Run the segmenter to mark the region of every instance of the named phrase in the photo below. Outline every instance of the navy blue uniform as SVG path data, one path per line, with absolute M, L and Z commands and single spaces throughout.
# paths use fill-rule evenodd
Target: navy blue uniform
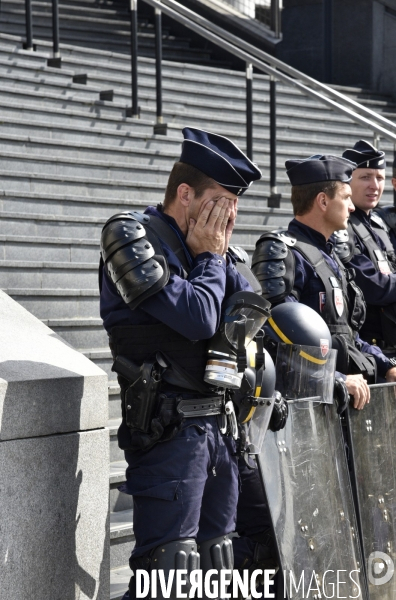
M 348 267 L 354 267 L 356 275 L 355 278 L 357 284 L 361 289 L 368 305 L 377 306 L 381 307 L 396 303 L 396 274 L 392 273 L 388 274 L 384 274 L 378 271 L 369 256 L 368 250 L 361 239 L 355 234 L 354 239 L 356 251 L 348 263 Z M 368 311 L 367 317 L 361 332 L 362 337 L 368 340 L 376 339 L 379 340 L 383 338 L 381 320 L 379 311 Z M 369 215 L 360 209 L 356 207 L 354 214 L 367 228 L 376 244 L 383 252 L 386 257 L 386 250 L 385 245 L 372 226 Z
M 181 429 L 173 439 L 159 443 L 147 451 L 125 451 L 128 467 L 123 491 L 134 496 L 134 528 L 136 544 L 131 557 L 141 557 L 162 543 L 183 538 L 195 538 L 199 542 L 232 532 L 235 528 L 235 518 L 238 495 L 238 469 L 234 441 L 220 433 L 216 416 L 185 418 Z M 251 289 L 248 283 L 237 271 L 231 256 L 224 257 L 207 252 L 192 258 L 186 245 L 185 238 L 174 219 L 150 206 L 145 212 L 163 219 L 170 225 L 179 237 L 191 267 L 190 273 L 184 278 L 182 265 L 172 250 L 166 244 L 162 244 L 172 274 L 167 285 L 132 311 L 122 300 L 108 276 L 104 272 L 101 299 L 101 316 L 108 332 L 116 325 L 138 325 L 164 323 L 190 340 L 210 339 L 219 327 L 222 301 L 238 291 Z M 124 448 L 123 435 L 126 426 L 124 422 L 119 429 L 119 443 Z
M 322 282 L 310 263 L 296 250 L 292 250 L 295 257 L 295 278 L 293 288 L 299 293 L 300 301 L 313 309 L 320 314 L 322 309 L 324 289 Z M 333 243 L 330 241 L 326 241 L 325 237 L 319 232 L 303 224 L 294 218 L 289 225 L 288 229 L 291 235 L 301 233 L 308 239 L 320 250 L 324 258 L 335 274 L 339 277 L 339 269 L 336 261 L 333 257 Z M 379 347 L 371 345 L 364 341 L 358 336 L 356 339 L 356 345 L 361 352 L 373 355 L 377 364 L 378 373 L 381 377 L 385 376 L 386 371 L 392 367 L 391 363 L 382 353 Z M 286 298 L 286 301 L 296 301 L 295 296 L 291 295 Z

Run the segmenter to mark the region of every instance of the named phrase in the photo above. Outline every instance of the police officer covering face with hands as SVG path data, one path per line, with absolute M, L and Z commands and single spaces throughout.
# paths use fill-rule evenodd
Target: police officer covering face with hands
M 333 233 L 340 229 L 346 229 L 349 215 L 354 211 L 349 184 L 356 164 L 346 159 L 329 155 L 316 155 L 304 160 L 287 160 L 286 168 L 292 187 L 292 201 L 295 217 L 289 225 L 287 233 L 266 233 L 258 240 L 252 263 L 253 271 L 260 280 L 263 290 L 263 295 L 273 303 L 297 301 L 308 305 L 322 316 L 332 333 L 332 348 L 338 350 L 337 369 L 344 380 L 348 391 L 353 397 L 353 407 L 362 409 L 371 396 L 367 383 L 375 383 L 376 373 L 390 381 L 396 380 L 396 370 L 378 347 L 370 345 L 359 338 L 358 331 L 365 319 L 365 308 L 362 293 L 353 280 L 353 272 L 345 269 L 334 250 L 334 246 L 330 239 Z
M 192 128 L 185 128 L 182 152 L 170 175 L 163 205 L 147 208 L 143 214 L 127 212 L 116 215 L 107 222 L 102 232 L 101 315 L 109 336 L 114 362 L 113 369 L 118 373 L 122 402 L 122 421 L 118 434 L 119 446 L 124 449 L 128 466 L 123 490 L 134 497 L 134 530 L 136 542 L 130 561 L 131 571 L 144 570 L 185 568 L 190 571 L 199 567 L 204 571 L 214 568 L 232 568 L 232 544 L 227 535 L 235 529 L 235 516 L 238 497 L 238 470 L 234 438 L 230 436 L 224 409 L 227 398 L 224 387 L 204 382 L 208 342 L 219 329 L 224 304 L 237 292 L 253 290 L 246 279 L 237 269 L 237 256 L 228 246 L 236 218 L 238 198 L 262 173 L 228 138 Z M 135 585 L 133 576 L 124 599 L 135 598 Z

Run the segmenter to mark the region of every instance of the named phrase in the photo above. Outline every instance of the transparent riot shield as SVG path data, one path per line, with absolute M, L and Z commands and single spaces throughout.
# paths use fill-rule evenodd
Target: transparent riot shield
M 370 385 L 371 397 L 370 403 L 361 411 L 349 408 L 349 423 L 353 453 L 353 470 L 357 494 L 368 582 L 370 600 L 396 600 L 396 578 L 394 574 L 394 563 L 396 559 L 396 383 Z
M 340 422 L 335 405 L 331 404 L 334 380 L 336 352 L 328 350 L 324 355 L 321 349 L 287 345 L 279 347 L 277 359 L 277 388 L 289 401 L 289 416 L 285 429 L 275 433 L 268 431 L 258 461 L 275 533 L 284 580 L 285 591 L 290 599 L 317 598 L 352 598 L 367 599 L 364 576 L 360 571 L 362 565 L 355 514 Z

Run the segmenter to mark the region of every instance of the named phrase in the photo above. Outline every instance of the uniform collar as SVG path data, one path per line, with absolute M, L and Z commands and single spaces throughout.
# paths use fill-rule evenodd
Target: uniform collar
M 184 243 L 185 243 L 185 236 L 182 232 L 180 228 L 174 218 L 164 213 L 162 208 L 162 204 L 158 204 L 157 207 L 150 206 L 145 209 L 144 213 L 150 215 L 156 216 L 160 218 L 169 224 L 173 228 Z
M 312 244 L 316 246 L 321 250 L 325 252 L 330 255 L 333 249 L 333 244 L 330 237 L 328 242 L 325 237 L 321 233 L 306 225 L 300 222 L 293 218 L 289 225 L 289 231 L 291 234 L 296 233 L 300 233 L 306 237 Z
M 366 225 L 370 226 L 370 213 L 368 214 L 364 211 L 361 209 L 357 207 L 355 207 L 355 211 L 351 214 L 354 214 L 359 220 L 360 221 Z

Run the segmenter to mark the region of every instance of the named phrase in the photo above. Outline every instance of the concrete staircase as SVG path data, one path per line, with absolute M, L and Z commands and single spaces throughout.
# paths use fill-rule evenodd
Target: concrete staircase
M 141 120 L 124 118 L 125 109 L 130 103 L 130 68 L 128 55 L 65 43 L 62 48 L 62 69 L 48 68 L 45 61 L 51 54 L 51 43 L 45 40 L 37 41 L 37 52 L 25 52 L 16 27 L 11 33 L 0 33 L 0 75 L 2 82 L 0 93 L 0 287 L 109 374 L 109 400 L 111 547 L 111 599 L 121 598 L 129 580 L 128 558 L 134 541 L 131 523 L 132 499 L 116 489 L 124 479 L 125 462 L 115 440 L 120 414 L 119 389 L 113 374 L 106 336 L 99 317 L 97 278 L 100 231 L 107 218 L 119 211 L 130 209 L 138 210 L 161 201 L 169 170 L 179 156 L 182 126 L 193 125 L 227 135 L 243 148 L 245 144 L 244 78 L 242 73 L 213 67 L 164 61 L 164 114 L 170 128 L 167 136 L 152 135 L 155 112 L 154 64 L 150 57 L 142 57 L 139 62 Z M 254 81 L 254 158 L 263 171 L 265 177 L 242 197 L 233 242 L 252 252 L 255 241 L 264 230 L 286 225 L 291 218 L 288 183 L 282 166 L 287 157 L 327 152 L 339 153 L 360 138 L 372 139 L 372 134 L 291 89 L 278 84 L 278 189 L 283 195 L 281 209 L 268 209 L 266 199 L 269 193 L 268 122 L 268 78 L 258 75 Z M 396 110 L 390 99 L 349 88 L 346 93 L 361 97 L 363 102 L 393 118 Z M 114 90 L 114 101 L 100 100 L 100 94 L 110 88 Z M 73 83 L 74 75 L 88 73 L 87 85 Z M 384 142 L 381 147 L 389 153 L 388 165 L 392 162 L 391 145 Z M 0 31 L 7 31 L 10 21 L 4 23 L 0 15 Z M 387 183 L 386 200 L 392 202 L 390 187 Z M 49 7 L 45 2 L 40 2 L 43 11 Z

